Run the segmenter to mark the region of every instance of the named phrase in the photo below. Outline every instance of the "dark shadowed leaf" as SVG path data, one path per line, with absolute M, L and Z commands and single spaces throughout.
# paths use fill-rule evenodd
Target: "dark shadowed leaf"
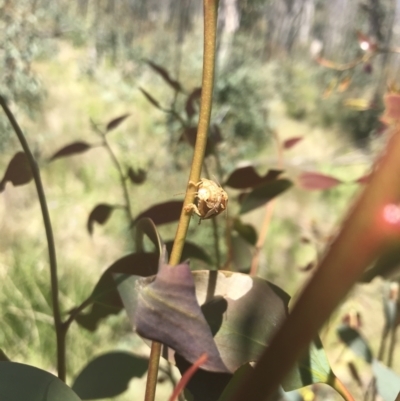
M 0 182 L 0 192 L 3 191 L 7 182 L 11 182 L 15 186 L 23 185 L 31 181 L 33 177 L 31 169 L 26 156 L 24 152 L 17 152 L 13 157 L 9 163 L 3 178 Z
M 9 401 L 21 401 L 25 400 L 34 401 L 81 401 L 72 389 L 55 376 L 45 371 L 32 366 L 18 363 L 4 361 L 0 363 L 0 400 Z
M 379 258 L 375 262 L 372 267 L 365 271 L 363 275 L 360 280 L 362 282 L 369 282 L 373 280 L 376 276 L 380 276 L 384 278 L 394 278 L 400 276 L 400 241 L 398 240 L 392 243 L 384 250 Z
M 244 195 L 241 203 L 240 214 L 246 213 L 259 207 L 264 205 L 272 199 L 277 196 L 284 192 L 292 186 L 292 182 L 286 179 L 279 179 L 269 182 L 255 188 L 250 192 Z
M 210 256 L 206 251 L 195 244 L 194 244 L 190 242 L 186 241 L 183 248 L 181 258 L 180 262 L 181 261 L 182 262 L 186 260 L 194 258 L 202 261 L 210 265 L 212 264 L 212 260 Z M 165 244 L 168 254 L 170 254 L 172 249 L 173 244 L 173 240 L 169 241 L 168 240 Z
M 163 241 L 160 235 L 154 222 L 149 218 L 145 217 L 136 221 L 136 235 L 135 240 L 136 250 L 142 252 L 144 251 L 144 236 L 146 235 L 151 241 L 154 244 L 156 251 L 162 260 L 163 257 L 168 257 L 164 253 L 164 246 Z
M 87 223 L 87 228 L 89 233 L 92 234 L 93 232 L 93 227 L 95 222 L 101 225 L 102 225 L 107 221 L 115 207 L 113 205 L 105 204 L 99 204 L 92 210 L 89 216 Z
M 173 200 L 154 205 L 137 216 L 134 222 L 138 221 L 140 219 L 145 217 L 149 218 L 153 220 L 154 224 L 159 225 L 170 223 L 179 220 L 183 205 L 183 201 L 179 201 Z
M 303 137 L 293 137 L 284 141 L 282 145 L 284 149 L 289 149 L 293 147 L 301 141 L 303 140 Z
M 243 273 L 249 273 L 250 271 L 251 263 L 254 247 L 247 242 L 242 236 L 235 234 L 231 235 L 231 256 L 232 260 L 233 270 Z
M 231 373 L 212 372 L 203 370 L 199 368 L 188 383 L 186 387 L 190 392 L 194 401 L 217 401 L 232 377 Z M 182 375 L 189 369 L 192 365 L 179 355 L 175 353 L 175 362 Z
M 1 348 L 0 350 L 0 361 L 10 361 L 10 360 Z
M 145 277 L 150 276 L 156 273 L 158 268 L 159 258 L 157 254 L 153 253 L 132 253 L 118 260 L 109 267 L 102 275 L 96 285 L 91 295 L 83 302 L 88 305 L 94 304 L 89 312 L 85 314 L 81 313 L 75 318 L 78 324 L 90 331 L 96 330 L 99 321 L 110 315 L 119 313 L 123 306 L 117 290 L 117 285 L 112 274 L 120 273 L 130 275 L 135 275 Z
M 202 365 L 202 369 L 217 372 L 230 373 L 221 359 L 217 348 L 213 340 L 212 334 L 196 299 L 193 277 L 188 264 L 184 263 L 175 266 L 161 265 L 154 281 L 143 287 L 138 295 L 138 301 L 135 316 L 130 317 L 134 322 L 138 334 L 144 337 L 167 345 L 192 364 L 205 352 L 208 357 L 207 361 Z M 126 298 L 125 293 L 131 290 L 126 280 L 118 286 L 124 303 Z
M 145 170 L 141 168 L 136 169 L 132 169 L 130 166 L 128 169 L 128 177 L 131 182 L 135 184 L 141 184 L 146 180 L 147 174 L 146 170 Z
M 232 172 L 226 181 L 224 185 L 237 189 L 241 189 L 252 188 L 260 185 L 265 183 L 275 181 L 282 173 L 282 171 L 276 170 L 269 170 L 266 175 L 260 176 L 256 171 L 253 166 L 248 166 L 239 168 Z
M 131 353 L 119 351 L 115 351 L 100 355 L 91 360 L 82 370 L 75 379 L 72 388 L 79 396 L 82 400 L 97 399 L 101 399 L 115 397 L 127 390 L 131 379 L 135 377 L 141 378 L 147 370 L 148 364 L 148 359 L 136 355 Z
M 348 369 L 350 374 L 353 379 L 357 384 L 360 388 L 363 388 L 363 383 L 361 379 L 360 375 L 356 366 L 352 361 L 349 361 L 347 364 Z
M 372 351 L 366 341 L 361 335 L 358 330 L 352 328 L 346 324 L 341 324 L 337 329 L 337 333 L 341 341 L 342 341 L 356 354 L 360 357 L 364 359 L 367 363 L 371 363 L 373 359 Z
M 49 158 L 49 161 L 52 161 L 56 159 L 69 156 L 78 154 L 83 153 L 93 147 L 89 144 L 85 142 L 77 141 L 60 149 Z
M 320 173 L 314 172 L 302 172 L 298 177 L 298 183 L 301 188 L 307 190 L 324 190 L 332 188 L 337 186 L 341 181 L 333 177 L 325 175 Z
M 372 364 L 372 368 L 374 375 L 376 379 L 376 383 L 378 394 L 382 397 L 383 401 L 391 401 L 395 400 L 398 395 L 400 391 L 400 376 L 396 374 L 393 370 L 384 365 L 380 361 L 374 360 Z
M 179 142 L 186 142 L 193 147 L 195 146 L 197 135 L 197 127 L 193 126 L 189 127 L 187 127 L 183 130 L 181 135 L 179 139 Z M 213 154 L 214 148 L 216 144 L 222 141 L 222 137 L 219 140 L 217 136 L 214 140 L 211 136 L 209 136 L 207 141 L 205 153 L 205 156 L 210 156 L 208 155 Z
M 246 224 L 241 221 L 239 217 L 235 217 L 233 224 L 233 229 L 244 239 L 250 244 L 254 246 L 256 244 L 258 235 L 253 225 L 249 224 Z
M 139 87 L 140 92 L 141 91 L 151 104 L 152 104 L 157 108 L 161 110 L 163 110 L 163 109 L 157 100 L 145 90 L 144 89 Z
M 130 116 L 130 114 L 125 114 L 121 116 L 111 120 L 106 126 L 106 131 L 108 132 L 117 128 L 124 120 Z
M 183 90 L 182 89 L 181 85 L 178 81 L 171 78 L 169 72 L 163 67 L 149 60 L 145 60 L 148 65 L 163 78 L 165 82 L 169 84 L 173 89 L 179 92 Z
M 193 117 L 196 112 L 196 108 L 195 106 L 197 101 L 200 99 L 201 95 L 201 87 L 197 87 L 191 92 L 187 98 L 187 100 L 185 106 L 186 113 L 189 119 Z
M 241 380 L 247 375 L 252 373 L 254 369 L 252 368 L 250 364 L 247 363 L 242 366 L 236 370 L 236 371 L 221 395 L 218 399 L 218 401 L 229 401 L 233 396 L 236 392 L 240 385 Z

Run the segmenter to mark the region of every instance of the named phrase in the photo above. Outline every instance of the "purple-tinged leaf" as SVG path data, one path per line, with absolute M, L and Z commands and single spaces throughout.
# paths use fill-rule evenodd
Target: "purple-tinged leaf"
M 62 148 L 52 155 L 49 159 L 50 162 L 56 159 L 60 158 L 74 155 L 78 154 L 83 153 L 92 148 L 92 145 L 89 144 L 85 142 L 77 141 Z
M 130 116 L 130 114 L 125 114 L 121 116 L 111 120 L 107 125 L 106 127 L 106 131 L 109 132 L 117 128 L 124 120 Z
M 31 181 L 33 177 L 31 169 L 26 156 L 24 152 L 17 152 L 13 157 L 9 163 L 3 178 L 0 182 L 0 192 L 3 191 L 7 182 L 11 182 L 14 186 L 18 186 L 23 185 Z
M 135 220 L 134 223 L 140 219 L 146 217 L 152 219 L 155 225 L 160 225 L 170 223 L 179 220 L 182 210 L 183 206 L 183 201 L 178 201 L 174 200 L 165 202 L 152 206 L 148 209 L 138 215 Z
M 230 373 L 222 361 L 214 341 L 212 334 L 196 299 L 194 281 L 189 265 L 185 263 L 175 266 L 161 265 L 154 281 L 150 284 L 142 288 L 138 296 L 138 303 L 134 319 L 136 330 L 143 337 L 166 344 L 190 363 L 194 363 L 202 354 L 206 353 L 208 358 L 201 369 L 215 372 Z
M 138 184 L 138 185 L 144 183 L 145 179 L 146 181 L 147 174 L 146 170 L 142 169 L 143 168 L 134 169 L 130 167 L 129 166 L 127 175 L 131 183 Z
M 268 181 L 262 185 L 256 187 L 250 192 L 245 194 L 241 199 L 241 203 L 240 214 L 244 214 L 257 208 L 264 205 L 277 196 L 281 194 L 287 190 L 292 186 L 292 182 L 286 179 L 279 179 L 268 182 Z
M 303 140 L 303 137 L 293 137 L 284 141 L 282 146 L 283 146 L 284 149 L 289 149 L 293 147 L 301 141 Z
M 117 284 L 113 276 L 118 273 L 128 275 L 133 275 L 143 277 L 147 277 L 156 274 L 158 268 L 159 258 L 155 253 L 133 253 L 123 257 L 115 262 L 104 272 L 95 286 L 91 295 L 82 303 L 89 305 L 93 304 L 89 313 L 77 315 L 76 320 L 79 325 L 90 331 L 95 331 L 100 321 L 111 314 L 116 314 L 120 312 L 123 306 L 121 299 L 117 290 Z M 69 312 L 74 313 L 75 308 Z
M 148 65 L 163 78 L 165 82 L 169 84 L 175 91 L 180 92 L 182 91 L 182 87 L 180 83 L 178 81 L 171 78 L 169 72 L 163 67 L 149 60 L 145 60 Z
M 298 183 L 301 188 L 307 190 L 324 190 L 333 188 L 342 183 L 343 182 L 331 176 L 328 176 L 320 173 L 314 172 L 302 172 L 298 177 Z
M 201 87 L 197 87 L 191 92 L 187 98 L 187 100 L 185 106 L 186 113 L 189 119 L 193 117 L 196 112 L 196 108 L 195 106 L 196 102 L 200 99 L 201 95 Z
M 278 170 L 269 170 L 266 175 L 260 176 L 256 171 L 253 166 L 247 166 L 236 169 L 232 172 L 226 181 L 225 185 L 235 189 L 240 189 L 253 188 L 262 184 L 273 181 L 277 180 L 282 173 L 282 171 Z
M 95 222 L 101 225 L 103 225 L 109 218 L 112 212 L 115 208 L 115 206 L 107 204 L 99 204 L 92 210 L 90 214 L 87 222 L 87 226 L 88 232 L 89 232 L 91 236 L 93 234 L 93 230 L 94 224 Z
M 82 400 L 111 398 L 123 393 L 127 390 L 130 382 L 134 377 L 141 378 L 147 370 L 148 366 L 148 359 L 131 353 L 120 351 L 115 351 L 100 355 L 91 360 L 81 371 L 75 379 L 72 385 L 72 388 Z
M 151 104 L 152 104 L 157 108 L 161 110 L 163 110 L 163 109 L 157 100 L 145 90 L 144 89 L 139 87 L 139 89 L 144 95 Z

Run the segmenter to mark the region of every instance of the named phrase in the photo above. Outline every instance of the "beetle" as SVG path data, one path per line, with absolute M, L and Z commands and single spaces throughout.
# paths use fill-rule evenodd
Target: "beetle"
M 189 185 L 196 187 L 198 190 L 196 193 L 195 203 L 189 203 L 184 208 L 187 213 L 195 213 L 200 217 L 199 224 L 200 224 L 202 220 L 211 218 L 226 210 L 228 201 L 228 195 L 220 185 L 213 181 L 202 177 L 198 183 L 194 183 L 193 181 L 189 181 Z

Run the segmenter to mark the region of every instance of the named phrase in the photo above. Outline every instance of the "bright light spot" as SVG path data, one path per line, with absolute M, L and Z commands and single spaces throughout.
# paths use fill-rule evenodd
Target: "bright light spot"
M 370 45 L 368 41 L 364 41 L 360 42 L 360 47 L 363 51 L 367 51 L 370 47 Z
M 383 216 L 386 221 L 391 224 L 399 224 L 400 222 L 400 209 L 399 205 L 391 204 L 385 206 L 383 212 Z

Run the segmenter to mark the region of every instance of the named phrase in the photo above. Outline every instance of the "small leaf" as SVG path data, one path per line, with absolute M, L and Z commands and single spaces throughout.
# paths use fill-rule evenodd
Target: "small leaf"
M 244 195 L 241 203 L 240 214 L 246 213 L 259 207 L 264 205 L 272 199 L 277 196 L 284 192 L 292 186 L 292 182 L 286 179 L 278 179 L 264 184 L 254 189 L 250 192 Z
M 254 227 L 250 224 L 245 224 L 241 221 L 239 217 L 236 217 L 233 222 L 233 229 L 244 239 L 250 244 L 254 246 L 256 245 L 257 239 L 258 237 L 257 232 Z
M 178 92 L 181 92 L 182 90 L 181 84 L 178 81 L 171 78 L 169 73 L 166 69 L 155 63 L 149 60 L 145 60 L 148 65 L 163 78 L 165 82 L 169 84 L 172 88 Z
M 356 354 L 360 357 L 364 359 L 367 363 L 371 363 L 373 359 L 372 351 L 366 341 L 361 335 L 358 330 L 352 328 L 346 324 L 341 324 L 337 329 L 337 333 L 341 341 L 342 341 Z
M 391 401 L 396 400 L 400 391 L 400 376 L 396 374 L 393 370 L 382 364 L 382 363 L 375 359 L 372 364 L 372 369 L 375 377 L 378 394 L 382 397 L 383 401 Z
M 141 168 L 135 169 L 135 170 L 130 167 L 128 169 L 128 177 L 131 182 L 135 184 L 141 184 L 146 180 L 147 174 L 146 170 L 145 170 Z
M 75 379 L 72 388 L 83 400 L 96 399 L 101 399 L 115 397 L 127 390 L 131 379 L 135 377 L 141 378 L 147 370 L 148 364 L 148 359 L 136 355 L 131 353 L 119 351 L 114 351 L 96 357 L 89 362 L 82 370 Z
M 112 130 L 116 129 L 124 120 L 130 116 L 130 114 L 125 114 L 121 116 L 111 120 L 107 125 L 106 127 L 106 131 L 109 132 Z
M 144 89 L 139 87 L 140 92 L 141 91 L 151 104 L 152 104 L 157 108 L 161 110 L 163 110 L 163 109 L 157 100 L 153 97 L 145 90 Z
M 197 87 L 191 92 L 187 98 L 187 100 L 185 106 L 186 113 L 189 119 L 191 119 L 194 115 L 196 111 L 195 104 L 198 99 L 200 99 L 201 95 L 201 87 Z
M 135 222 L 142 218 L 147 217 L 153 220 L 154 224 L 159 225 L 170 223 L 179 220 L 182 211 L 183 205 L 183 201 L 177 201 L 173 200 L 154 205 L 137 216 L 134 222 Z
M 293 147 L 298 143 L 303 140 L 303 137 L 293 137 L 288 139 L 283 142 L 283 148 L 285 149 L 289 149 Z
M 76 318 L 77 323 L 86 329 L 92 331 L 96 330 L 99 322 L 106 317 L 110 315 L 119 313 L 123 306 L 117 290 L 117 285 L 114 279 L 113 274 L 119 273 L 144 277 L 151 276 L 157 272 L 159 260 L 158 255 L 154 253 L 133 253 L 123 257 L 112 264 L 101 276 L 93 290 L 91 295 L 83 302 L 89 305 L 93 303 L 91 311 L 85 314 L 81 313 Z
M 195 126 L 191 126 L 183 129 L 182 133 L 179 139 L 179 142 L 186 142 L 193 147 L 195 146 L 197 135 L 197 127 Z M 210 136 L 209 135 L 206 146 L 205 155 L 206 157 L 214 153 L 214 148 L 216 144 L 222 141 L 222 137 L 218 138 L 218 136 L 214 139 Z M 213 127 L 212 125 L 210 128 L 210 133 L 211 135 L 211 130 Z
M 336 186 L 341 183 L 341 181 L 333 177 L 325 175 L 320 173 L 312 172 L 302 172 L 298 177 L 298 183 L 301 188 L 307 190 L 323 190 L 330 189 Z
M 209 254 L 205 250 L 194 244 L 188 241 L 186 241 L 183 247 L 181 258 L 180 262 L 190 259 L 194 258 L 202 261 L 209 265 L 212 265 L 212 260 Z M 171 253 L 174 240 L 165 242 L 166 249 L 169 255 Z
M 226 181 L 225 185 L 235 189 L 240 189 L 253 188 L 262 184 L 269 182 L 275 181 L 282 173 L 282 171 L 276 170 L 269 170 L 266 175 L 260 176 L 256 171 L 253 166 L 248 166 L 239 168 L 232 172 Z
M 90 214 L 88 219 L 87 226 L 88 231 L 92 236 L 93 232 L 93 227 L 95 222 L 96 222 L 101 225 L 103 225 L 109 218 L 111 214 L 115 207 L 115 206 L 107 204 L 99 204 L 92 210 Z
M 88 144 L 89 143 L 83 142 L 78 141 L 73 143 L 62 148 L 52 155 L 49 159 L 50 162 L 56 159 L 73 155 L 83 153 L 92 148 L 92 145 Z
M 0 182 L 0 192 L 4 191 L 5 184 L 10 181 L 14 186 L 18 186 L 23 185 L 31 181 L 33 177 L 31 169 L 26 156 L 24 152 L 17 152 L 13 157 L 9 163 L 3 178 Z
M 9 401 L 36 400 L 45 401 L 80 401 L 80 399 L 71 388 L 55 376 L 45 371 L 32 366 L 19 363 L 0 361 L 0 400 Z

